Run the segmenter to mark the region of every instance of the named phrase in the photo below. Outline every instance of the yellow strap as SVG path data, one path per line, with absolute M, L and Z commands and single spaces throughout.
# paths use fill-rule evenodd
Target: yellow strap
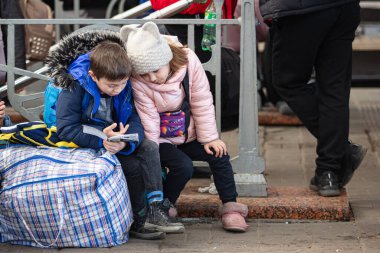
M 50 128 L 47 128 L 48 132 L 48 136 L 46 137 L 45 138 L 46 141 L 53 146 L 58 147 L 78 148 L 79 146 L 72 142 L 61 141 L 56 143 L 51 142 L 50 139 L 53 132 L 57 133 L 56 132 L 57 130 L 55 126 L 54 126 Z
M 21 136 L 32 143 L 33 143 L 37 146 L 45 146 L 47 145 L 38 142 L 24 135 L 24 131 L 21 131 L 19 132 L 20 136 Z
M 13 134 L 14 133 L 7 133 L 3 134 L 0 134 L 0 140 L 4 140 L 9 141 L 11 138 Z
M 58 142 L 54 144 L 58 147 L 63 147 L 74 148 L 78 148 L 79 146 L 72 142 L 70 142 L 60 141 L 62 142 Z
M 12 135 L 10 141 L 10 142 L 18 144 L 24 144 L 28 145 L 29 144 L 25 142 L 16 138 L 14 135 Z
M 46 124 L 43 123 L 39 124 L 33 125 L 29 127 L 26 127 L 22 130 L 24 131 L 36 129 L 40 129 L 42 128 L 47 129 L 47 128 Z

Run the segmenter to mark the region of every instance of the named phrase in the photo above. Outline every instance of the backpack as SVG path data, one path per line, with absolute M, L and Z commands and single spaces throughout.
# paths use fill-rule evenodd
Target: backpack
M 53 80 L 50 80 L 45 90 L 44 95 L 45 100 L 44 105 L 43 119 L 48 128 L 51 128 L 56 126 L 56 105 L 58 98 L 59 95 L 62 91 L 62 87 L 59 87 L 55 85 Z M 84 111 L 87 107 L 89 103 L 91 98 L 89 93 L 85 92 L 84 95 L 82 102 L 82 111 Z
M 44 60 L 48 53 L 50 48 L 55 41 L 54 25 L 44 25 L 26 24 L 25 27 L 25 39 L 26 55 L 27 59 L 36 60 Z M 50 7 L 46 4 L 40 0 L 20 0 L 20 7 L 22 12 L 25 19 L 52 19 L 52 11 Z
M 221 50 L 221 127 L 223 131 L 233 129 L 238 127 L 239 119 L 239 107 L 240 85 L 240 58 L 238 54 L 230 48 L 226 48 L 222 47 Z M 215 102 L 215 76 L 212 76 L 210 73 L 206 72 L 208 79 L 210 83 L 210 87 L 214 97 Z
M 110 153 L 93 149 L 83 148 L 74 149 L 33 147 L 25 145 L 12 145 L 0 147 L 0 243 L 7 243 L 46 248 L 81 247 L 109 247 L 119 245 L 128 241 L 128 232 L 133 220 L 132 209 L 129 197 L 127 183 L 120 164 L 114 155 L 110 155 Z

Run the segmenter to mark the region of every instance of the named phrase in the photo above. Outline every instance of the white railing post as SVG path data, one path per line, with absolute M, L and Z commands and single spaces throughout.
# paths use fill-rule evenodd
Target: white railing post
M 257 92 L 257 74 L 256 41 L 255 23 L 254 4 L 254 0 L 242 0 L 241 49 L 240 53 L 241 59 L 240 88 L 239 128 L 239 157 L 232 161 L 235 174 L 235 178 L 237 189 L 239 196 L 267 196 L 267 184 L 263 174 L 265 167 L 265 160 L 260 156 L 259 149 L 259 136 L 258 115 Z

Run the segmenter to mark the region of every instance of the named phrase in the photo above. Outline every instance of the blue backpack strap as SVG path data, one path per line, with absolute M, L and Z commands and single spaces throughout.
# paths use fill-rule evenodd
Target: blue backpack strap
M 44 121 L 48 127 L 55 126 L 56 126 L 56 106 L 57 100 L 59 95 L 63 88 L 55 86 L 53 80 L 50 80 L 45 90 L 44 97 L 45 97 L 43 117 Z

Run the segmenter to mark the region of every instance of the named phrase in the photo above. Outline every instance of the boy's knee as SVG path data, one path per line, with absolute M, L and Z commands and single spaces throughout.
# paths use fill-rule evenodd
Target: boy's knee
M 144 139 L 140 146 L 140 149 L 145 152 L 157 152 L 158 154 L 159 147 L 156 142 L 146 139 Z

